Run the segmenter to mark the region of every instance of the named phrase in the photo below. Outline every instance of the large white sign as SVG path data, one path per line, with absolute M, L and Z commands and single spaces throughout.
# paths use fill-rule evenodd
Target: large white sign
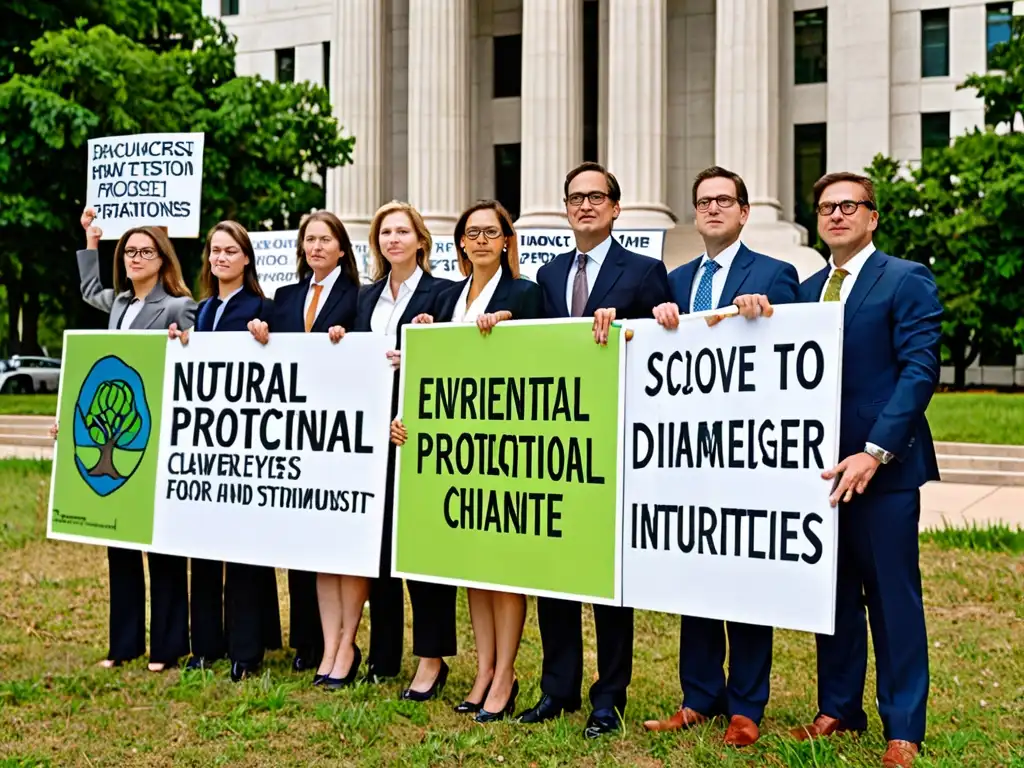
M 378 334 L 350 334 L 334 346 L 324 334 L 274 334 L 264 347 L 244 333 L 193 333 L 188 345 L 169 343 L 165 370 L 152 550 L 198 557 L 323 572 L 378 576 L 383 513 L 393 372 L 385 354 L 393 342 Z
M 827 503 L 832 484 L 820 475 L 838 462 L 843 307 L 839 303 L 778 306 L 772 319 L 750 322 L 734 316 L 709 329 L 700 315 L 682 319 L 677 330 L 667 331 L 652 320 L 629 323 L 636 333 L 627 346 L 623 534 L 623 604 L 639 608 L 831 634 L 834 628 L 837 531 L 837 510 Z
M 260 284 L 266 295 L 272 296 L 278 287 L 296 282 L 296 248 L 297 230 L 287 231 L 250 233 L 256 253 Z M 520 269 L 523 276 L 535 281 L 538 270 L 557 256 L 575 248 L 574 237 L 570 229 L 526 229 L 518 232 Z M 665 232 L 661 230 L 626 230 L 613 232 L 613 237 L 628 250 L 662 260 Z M 448 235 L 434 237 L 431 259 L 431 271 L 434 276 L 459 281 L 465 279 L 459 271 L 457 254 L 453 237 Z M 369 282 L 369 247 L 367 241 L 353 241 L 353 247 L 360 274 L 365 282 Z
M 95 225 L 103 229 L 103 239 L 118 239 L 126 230 L 139 226 L 165 226 L 170 237 L 197 237 L 199 233 L 204 144 L 205 134 L 201 133 L 164 133 L 109 137 L 89 140 L 87 205 L 96 211 Z

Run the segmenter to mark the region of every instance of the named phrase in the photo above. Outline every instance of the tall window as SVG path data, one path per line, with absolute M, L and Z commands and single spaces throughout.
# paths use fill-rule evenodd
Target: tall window
M 950 135 L 950 112 L 936 112 L 934 113 L 921 113 L 921 135 L 922 151 L 939 148 L 949 147 Z
M 944 77 L 949 75 L 949 8 L 922 10 L 921 15 L 922 28 L 921 71 L 921 77 Z
M 275 53 L 276 75 L 277 82 L 294 82 L 295 78 L 295 48 L 277 49 Z
M 522 38 L 520 34 L 515 35 L 497 36 L 493 37 L 493 98 L 519 97 L 521 93 L 522 53 Z
M 817 217 L 813 207 L 813 184 L 826 173 L 827 150 L 826 123 L 794 125 L 794 166 L 795 220 L 807 229 L 809 244 L 815 241 L 817 229 Z
M 986 34 L 987 56 L 987 68 L 991 70 L 994 66 L 992 58 L 996 44 L 1010 41 L 1012 20 L 1012 3 L 1008 2 L 988 3 L 986 10 Z
M 325 41 L 322 45 L 323 77 L 323 84 L 329 95 L 330 94 L 331 82 L 331 45 L 329 41 Z
M 589 1 L 583 3 L 583 43 L 582 47 L 583 67 L 583 161 L 598 161 L 599 85 L 600 81 L 599 62 L 599 2 Z
M 795 84 L 827 83 L 827 7 L 794 13 L 795 77 Z
M 519 218 L 520 208 L 521 144 L 494 144 L 495 188 L 495 198 L 507 209 L 514 220 Z
M 221 16 L 233 16 L 239 14 L 239 0 L 221 0 Z

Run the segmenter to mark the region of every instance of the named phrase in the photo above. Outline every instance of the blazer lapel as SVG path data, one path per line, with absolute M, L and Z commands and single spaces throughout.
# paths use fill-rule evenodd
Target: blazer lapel
M 879 251 L 875 251 L 867 260 L 856 280 L 849 296 L 846 301 L 844 309 L 844 324 L 848 327 L 870 291 L 882 275 L 886 262 L 878 256 Z
M 416 289 L 411 297 L 399 322 L 399 327 L 412 321 L 418 315 L 431 309 L 436 289 L 436 280 L 428 274 L 423 274 Z M 375 295 L 379 298 L 380 292 Z
M 756 257 L 742 243 L 730 267 L 725 284 L 719 301 L 718 308 L 723 308 L 732 304 L 747 277 Z
M 157 282 L 145 299 L 139 313 L 131 325 L 132 329 L 148 329 L 159 317 L 161 313 L 161 306 L 168 297 L 168 295 L 160 282 Z
M 310 331 L 317 332 L 324 332 L 328 330 L 330 326 L 328 319 L 332 311 L 335 307 L 342 299 L 349 285 L 344 275 L 340 273 L 317 316 Z
M 546 285 L 544 289 L 553 292 L 552 305 L 556 310 L 558 317 L 569 317 L 570 313 L 566 300 L 566 287 L 568 282 L 569 274 L 573 264 L 575 251 L 571 251 L 558 256 L 553 263 L 552 274 L 556 283 Z
M 359 298 L 357 310 L 356 328 L 364 328 L 370 331 L 371 320 L 376 306 L 384 290 L 387 288 L 390 279 L 389 275 L 365 288 Z
M 514 279 L 508 271 L 502 269 L 502 273 L 497 286 L 485 310 L 488 314 L 508 305 L 508 299 L 512 289 Z
M 604 262 L 601 266 L 597 279 L 591 291 L 583 315 L 592 315 L 601 306 L 604 299 L 614 286 L 624 271 L 624 250 L 612 237 L 612 242 Z

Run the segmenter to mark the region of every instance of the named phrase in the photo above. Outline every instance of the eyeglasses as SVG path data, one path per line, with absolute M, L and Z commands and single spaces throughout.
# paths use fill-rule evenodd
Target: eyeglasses
M 157 257 L 158 254 L 156 250 L 152 248 L 137 249 L 133 248 L 126 248 L 124 252 L 124 257 L 128 259 L 132 259 L 137 255 L 146 260 L 151 260 Z
M 727 195 L 719 195 L 715 197 L 706 197 L 698 199 L 695 206 L 697 210 L 703 212 L 709 209 L 711 202 L 716 202 L 719 208 L 726 209 L 733 207 L 739 200 L 735 197 Z
M 477 228 L 470 228 L 465 231 L 465 237 L 470 240 L 477 240 L 482 234 L 489 240 L 496 240 L 504 234 L 501 229 L 497 227 L 489 227 L 485 229 Z
M 821 216 L 831 216 L 838 207 L 843 215 L 852 215 L 857 211 L 858 207 L 863 205 L 870 210 L 875 210 L 875 206 L 872 202 L 864 200 L 859 201 L 845 200 L 838 203 L 832 202 L 824 202 L 819 204 L 817 208 L 817 213 Z
M 604 203 L 609 197 L 608 193 L 597 191 L 593 191 L 588 193 L 573 193 L 568 196 L 567 201 L 570 206 L 575 207 L 580 207 L 583 203 L 584 199 L 588 199 L 592 206 L 598 206 Z

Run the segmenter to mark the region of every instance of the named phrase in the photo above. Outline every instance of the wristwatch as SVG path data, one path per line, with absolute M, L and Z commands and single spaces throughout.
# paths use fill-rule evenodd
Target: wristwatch
M 888 464 L 894 456 L 894 454 L 872 443 L 867 443 L 864 448 L 864 452 L 873 457 L 882 464 Z

